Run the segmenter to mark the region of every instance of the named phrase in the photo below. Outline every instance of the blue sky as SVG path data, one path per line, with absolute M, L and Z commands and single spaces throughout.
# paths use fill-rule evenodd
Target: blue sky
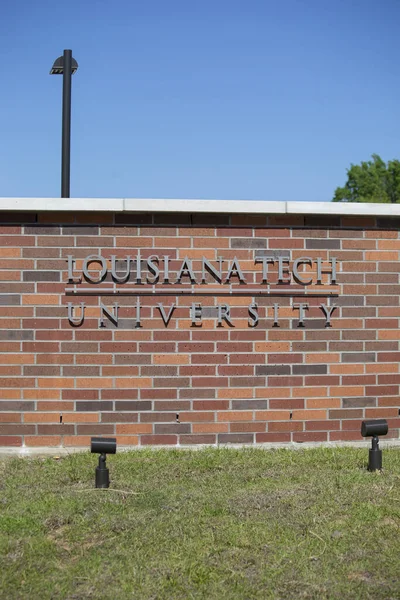
M 60 192 L 61 105 L 62 78 L 48 75 L 52 62 L 67 48 L 71 48 L 80 68 L 73 77 L 71 197 L 150 197 L 330 201 L 336 186 L 345 184 L 347 167 L 378 153 L 386 160 L 400 157 L 400 128 L 399 105 L 400 86 L 399 49 L 400 2 L 393 0 L 260 0 L 139 0 L 70 0 L 66 3 L 52 0 L 2 0 L 0 7 L 1 94 L 0 99 L 0 196 L 33 196 L 58 197 Z

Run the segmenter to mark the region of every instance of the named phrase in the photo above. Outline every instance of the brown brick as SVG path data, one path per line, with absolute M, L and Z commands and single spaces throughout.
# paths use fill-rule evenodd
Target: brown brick
M 176 445 L 177 441 L 177 435 L 142 435 L 140 440 L 142 445 Z
M 227 410 L 229 407 L 229 401 L 225 400 L 198 400 L 193 402 L 193 409 L 197 411 L 198 410 L 208 410 L 206 411 L 215 410 Z
M 362 418 L 363 416 L 363 410 L 361 409 L 352 409 L 348 408 L 348 409 L 339 410 L 333 409 L 335 410 L 329 410 L 329 419 L 353 419 Z
M 274 364 L 299 363 L 303 362 L 303 355 L 299 353 L 286 354 L 282 353 L 283 354 L 267 354 L 267 362 L 271 364 L 272 363 Z
M 6 378 L 0 378 L 0 387 L 2 388 L 17 387 L 15 388 L 26 387 L 35 387 L 35 380 L 32 378 L 23 378 L 19 377 L 19 378 L 8 377 Z
M 35 434 L 35 425 L 29 424 L 0 424 L 0 435 L 11 435 L 9 436 L 18 435 L 31 435 Z
M 230 424 L 230 432 L 233 433 L 250 432 L 254 433 L 259 432 L 264 432 L 266 429 L 266 422 L 256 422 L 252 421 L 250 422 L 236 422 Z
M 171 423 L 169 424 L 156 424 L 154 427 L 154 434 L 187 434 L 191 433 L 191 427 L 189 423 Z
M 305 403 L 304 399 L 298 398 L 290 398 L 286 399 L 269 399 L 269 407 L 271 410 L 288 409 L 290 410 L 295 409 L 304 409 Z
M 150 400 L 167 399 L 171 400 L 177 398 L 178 394 L 178 390 L 173 388 L 160 389 L 159 388 L 155 389 L 140 389 L 140 398 L 143 400 Z M 180 391 L 181 395 L 184 390 L 183 390 Z
M 372 385 L 376 383 L 376 375 L 353 375 L 355 376 L 349 375 L 344 375 L 342 378 L 342 384 L 346 386 L 350 385 Z
M 99 391 L 91 389 L 80 390 L 72 389 L 63 389 L 62 392 L 62 398 L 65 400 L 97 400 L 99 397 Z
M 387 375 L 379 375 L 378 378 L 378 383 L 381 384 L 400 384 L 400 374 L 389 374 Z
M 60 435 L 74 435 L 74 425 L 56 424 L 38 424 L 37 428 L 39 436 Z
M 154 410 L 162 412 L 165 411 L 172 411 L 176 413 L 180 411 L 186 411 L 190 410 L 191 406 L 191 402 L 188 400 L 161 400 L 159 401 L 154 401 Z
M 180 444 L 184 445 L 193 444 L 215 444 L 216 440 L 216 436 L 209 434 L 204 434 L 200 435 L 181 435 L 179 438 Z
M 277 421 L 268 423 L 268 432 L 285 432 L 302 431 L 304 427 L 303 422 L 297 421 L 287 421 L 283 422 Z
M 84 412 L 93 411 L 109 411 L 113 410 L 113 403 L 109 401 L 76 401 L 76 410 Z
M 136 423 L 138 420 L 138 413 L 126 412 L 101 412 L 101 423 Z M 148 429 L 146 432 L 149 433 Z
M 293 442 L 301 443 L 308 442 L 323 442 L 328 440 L 328 436 L 327 432 L 311 431 L 305 432 L 293 432 Z
M 33 402 L 28 401 L 12 400 L 7 400 L 5 401 L 0 401 L 0 411 L 18 411 L 22 412 L 27 411 L 33 411 L 35 406 Z
M 343 352 L 342 355 L 342 361 L 346 363 L 354 363 L 375 362 L 376 358 L 374 353 L 360 352 L 349 353 Z
M 77 424 L 77 435 L 113 435 L 115 432 L 115 428 L 114 424 L 103 424 L 92 423 L 83 425 Z
M 221 433 L 217 435 L 218 439 L 218 444 L 228 444 L 232 443 L 237 444 L 242 444 L 253 443 L 253 433 Z
M 340 430 L 340 420 L 324 420 L 320 421 L 311 421 L 305 423 L 305 431 L 323 431 Z
M 220 387 L 229 387 L 229 379 L 226 377 L 193 377 L 192 382 L 193 387 L 213 387 L 215 388 Z M 179 382 L 177 385 L 179 386 Z M 189 383 L 186 385 L 190 385 Z
M 284 432 L 268 432 L 264 433 L 256 433 L 256 443 L 289 443 L 291 440 L 291 434 Z
M 299 376 L 287 377 L 286 376 L 282 377 L 274 377 L 270 376 L 269 378 L 268 376 L 268 384 L 274 387 L 285 386 L 295 387 L 296 386 L 301 386 L 303 382 L 303 378 Z
M 376 406 L 376 398 L 372 397 L 354 397 L 352 398 L 342 398 L 342 404 L 343 408 L 360 408 L 371 407 Z
M 378 385 L 376 386 L 366 386 L 365 391 L 366 395 L 371 396 L 377 395 L 381 396 L 390 395 L 394 395 L 399 393 L 399 386 L 397 385 L 385 385 L 387 386 L 382 385 Z
M 140 422 L 152 423 L 161 422 L 167 423 L 176 422 L 176 417 L 175 413 L 171 412 L 150 412 L 148 413 L 144 412 L 140 414 Z M 182 416 L 185 413 L 181 413 L 180 418 L 181 421 L 184 421 L 186 419 Z M 188 418 L 187 421 L 190 422 L 191 418 Z M 193 413 L 188 413 L 186 414 L 190 415 Z

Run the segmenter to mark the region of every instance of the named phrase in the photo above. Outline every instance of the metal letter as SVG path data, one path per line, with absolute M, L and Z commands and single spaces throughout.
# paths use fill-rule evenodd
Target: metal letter
M 238 257 L 234 257 L 231 267 L 229 269 L 226 280 L 226 283 L 230 283 L 230 279 L 233 275 L 237 275 L 241 283 L 246 283 L 246 281 L 241 269 L 239 262 L 237 258 Z
M 121 260 L 122 259 L 118 259 L 116 255 L 112 255 L 111 258 L 111 274 L 113 279 L 118 283 L 124 283 L 129 279 L 130 275 L 130 270 L 131 256 L 126 256 L 126 259 L 125 259 L 127 263 L 126 272 L 123 276 L 118 276 L 117 273 L 117 260 Z
M 137 284 L 141 284 L 142 283 L 141 270 L 141 255 L 140 250 L 138 250 L 136 258 L 136 282 Z
M 278 314 L 279 310 L 279 305 L 278 303 L 274 303 L 273 305 L 274 311 L 274 322 L 273 326 L 275 327 L 279 327 L 279 318 Z
M 278 257 L 278 283 L 290 283 L 290 276 L 288 268 L 284 268 L 283 264 L 284 262 L 288 264 L 290 260 L 289 257 Z M 289 278 L 284 279 L 285 274 L 289 274 Z
M 187 257 L 185 257 L 183 261 L 182 265 L 177 275 L 177 278 L 175 283 L 181 283 L 182 276 L 187 274 L 190 278 L 192 284 L 196 284 L 196 279 L 192 268 L 192 264 L 191 260 Z
M 200 303 L 192 303 L 190 311 L 191 325 L 193 327 L 200 326 L 201 328 L 202 324 L 201 320 L 202 318 L 202 307 Z
M 135 327 L 137 328 L 141 328 L 141 310 L 140 299 L 141 298 L 137 297 L 136 308 L 136 318 Z
M 205 269 L 207 269 L 212 276 L 220 283 L 222 282 L 222 264 L 223 260 L 222 257 L 218 257 L 217 260 L 218 261 L 220 266 L 219 268 L 219 272 L 215 269 L 213 265 L 205 258 L 203 256 L 202 261 L 202 278 L 201 283 L 206 283 L 206 274 Z
M 163 256 L 164 260 L 164 283 L 169 283 L 169 255 L 165 255 Z
M 249 316 L 248 323 L 250 327 L 256 327 L 259 321 L 259 316 L 257 311 L 258 305 L 253 301 L 249 306 L 248 313 L 249 311 Z
M 148 284 L 154 284 L 158 282 L 160 271 L 158 266 L 159 260 L 159 259 L 158 255 L 152 255 L 146 260 L 146 264 L 148 269 L 154 276 L 155 277 L 151 280 L 148 276 L 146 280 Z
M 298 268 L 299 264 L 307 264 L 311 266 L 312 266 L 312 259 L 308 257 L 303 257 L 295 260 L 293 264 L 293 276 L 295 280 L 304 285 L 308 285 L 312 283 L 312 277 L 306 280 L 303 279 L 299 273 Z
M 84 321 L 85 304 L 83 301 L 81 304 L 80 302 L 81 312 L 81 316 L 80 318 L 76 318 L 72 315 L 74 315 L 74 310 L 73 303 L 69 303 L 67 304 L 68 310 L 68 319 L 71 325 L 74 326 L 80 326 L 82 325 Z
M 324 313 L 326 317 L 326 320 L 325 327 L 331 327 L 331 324 L 330 319 L 333 312 L 336 307 L 336 305 L 334 305 L 331 307 L 329 307 L 322 303 L 320 306 Z
M 305 310 L 308 310 L 310 304 L 306 303 L 300 303 L 298 304 L 294 304 L 293 307 L 295 309 L 299 308 L 299 320 L 298 327 L 304 327 Z
M 101 314 L 99 320 L 99 327 L 105 327 L 103 313 L 108 317 L 110 321 L 114 323 L 117 327 L 118 325 L 118 303 L 114 303 L 114 313 L 108 310 L 108 308 L 102 303 L 100 303 Z
M 275 260 L 273 257 L 271 257 L 265 256 L 267 257 L 263 257 L 257 258 L 255 260 L 255 264 L 260 263 L 262 263 L 263 267 L 262 274 L 262 283 L 268 284 L 268 263 L 274 264 Z
M 80 276 L 76 279 L 74 277 L 74 271 L 73 273 L 75 260 L 72 255 L 68 255 L 67 257 L 68 261 L 68 283 L 80 283 L 82 279 Z
M 322 284 L 322 260 L 319 256 L 316 260 L 317 266 L 317 284 Z
M 336 258 L 331 258 L 330 260 L 332 268 L 331 279 L 331 284 L 336 284 L 336 279 L 337 275 L 336 270 Z
M 84 259 L 83 268 L 83 274 L 87 280 L 93 283 L 98 283 L 103 280 L 107 273 L 107 264 L 105 258 L 100 255 L 89 255 Z M 97 280 L 93 279 L 89 272 L 88 267 L 91 262 L 97 262 L 101 264 L 101 269 L 99 278 Z
M 158 303 L 158 305 L 157 305 L 159 309 L 163 320 L 165 325 L 167 326 L 169 322 L 174 310 L 176 307 L 175 302 L 170 308 L 168 314 L 166 314 L 162 303 Z
M 330 283 L 332 284 L 336 284 L 337 271 L 336 270 L 337 262 L 336 264 L 337 259 L 335 258 L 331 258 L 330 260 L 331 266 Z M 321 259 L 320 257 L 316 259 L 317 265 L 317 283 L 322 284 L 322 257 Z
M 217 306 L 218 310 L 218 322 L 217 326 L 222 326 L 222 320 L 225 320 L 230 326 L 235 327 L 230 319 L 230 306 L 228 305 L 219 305 Z

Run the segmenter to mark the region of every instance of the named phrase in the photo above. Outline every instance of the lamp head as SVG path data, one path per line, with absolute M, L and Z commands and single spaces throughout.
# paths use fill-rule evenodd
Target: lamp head
M 64 58 L 65 57 L 61 56 L 55 60 L 50 72 L 51 75 L 62 75 L 64 71 Z M 73 58 L 72 57 L 71 64 L 71 74 L 73 74 L 77 71 L 78 67 L 78 65 L 77 61 Z
M 388 432 L 388 422 L 384 419 L 376 419 L 378 420 L 363 421 L 361 425 L 361 435 L 364 437 L 372 437 L 386 435 Z
M 116 438 L 106 438 L 92 437 L 91 440 L 91 453 L 108 454 L 115 454 L 117 449 Z

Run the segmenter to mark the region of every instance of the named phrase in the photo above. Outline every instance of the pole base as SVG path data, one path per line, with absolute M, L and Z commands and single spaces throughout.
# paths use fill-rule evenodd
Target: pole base
M 370 449 L 369 451 L 369 455 L 368 470 L 371 471 L 382 470 L 382 450 L 378 449 Z
M 110 481 L 109 480 L 109 469 L 107 468 L 102 468 L 96 467 L 95 478 L 95 487 L 98 488 L 109 488 Z

